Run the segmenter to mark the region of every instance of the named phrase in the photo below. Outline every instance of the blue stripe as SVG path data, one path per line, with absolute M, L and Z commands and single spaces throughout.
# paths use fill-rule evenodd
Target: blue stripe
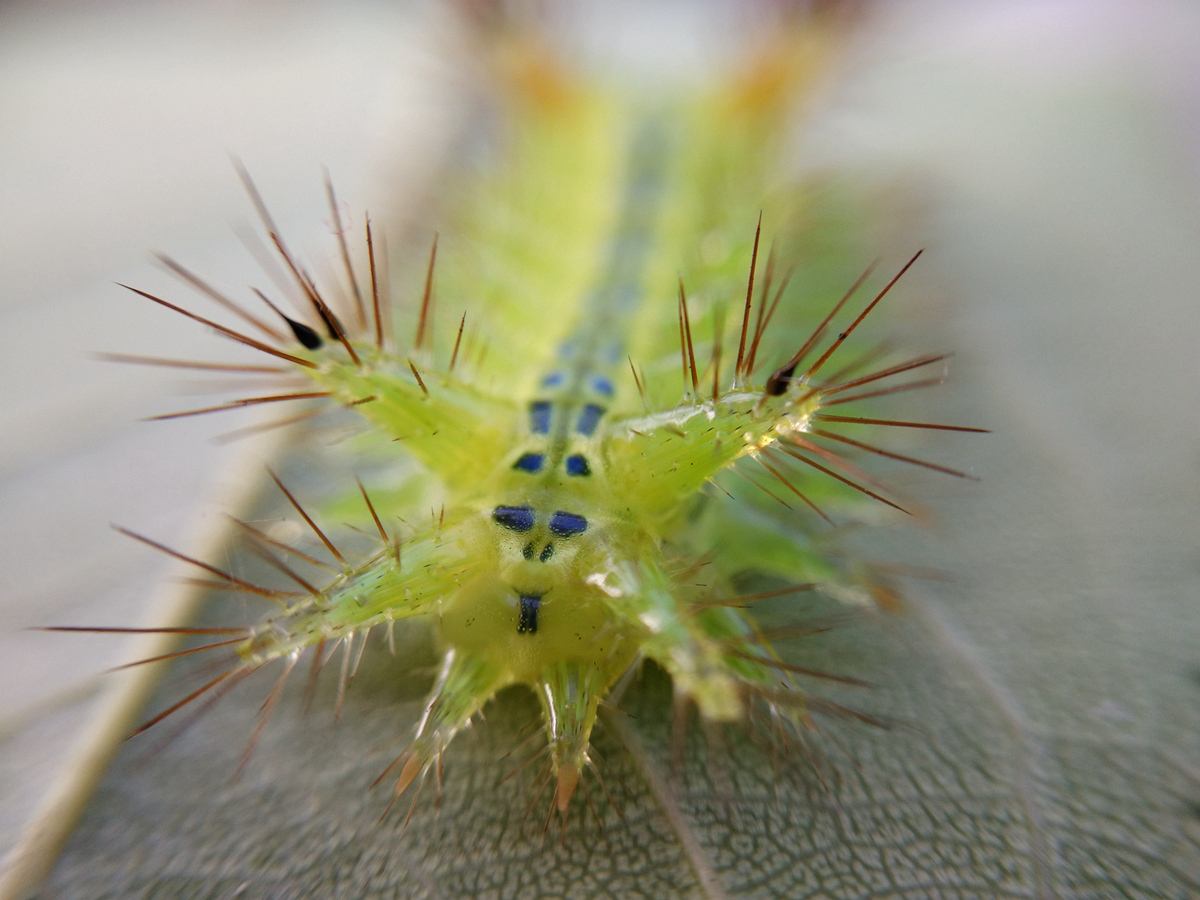
M 532 473 L 540 472 L 544 463 L 544 455 L 540 453 L 524 453 L 513 465 L 513 469 Z
M 529 404 L 530 430 L 537 434 L 549 434 L 552 408 L 550 401 L 535 401 Z
M 519 615 L 517 629 L 517 633 L 536 633 L 538 629 L 538 614 L 540 607 L 541 596 L 521 595 L 520 600 Z
M 580 534 L 586 531 L 588 527 L 587 519 L 583 516 L 563 511 L 557 511 L 550 517 L 549 528 L 553 533 L 562 537 L 568 537 Z
M 534 527 L 535 515 L 533 509 L 527 506 L 497 506 L 493 512 L 493 518 L 496 523 L 508 529 L 519 532 L 528 532 Z
M 589 404 L 584 405 L 581 411 L 576 425 L 577 431 L 584 436 L 590 436 L 594 433 L 599 422 L 605 411 L 604 408 L 596 404 Z

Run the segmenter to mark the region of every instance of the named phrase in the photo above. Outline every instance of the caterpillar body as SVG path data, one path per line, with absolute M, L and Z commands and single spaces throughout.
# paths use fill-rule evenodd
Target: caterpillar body
M 839 352 L 920 254 L 868 290 L 874 266 L 857 275 L 837 259 L 798 259 L 794 198 L 769 186 L 783 112 L 803 87 L 805 57 L 794 42 L 761 58 L 735 83 L 687 98 L 631 96 L 578 83 L 527 46 L 503 55 L 509 117 L 505 157 L 466 191 L 429 255 L 420 302 L 389 308 L 371 220 L 363 221 L 360 253 L 338 229 L 345 275 L 340 284 L 319 286 L 289 249 L 255 190 L 249 186 L 302 313 L 288 313 L 262 292 L 287 331 L 237 308 L 259 335 L 220 324 L 153 293 L 132 291 L 275 359 L 262 373 L 271 392 L 183 414 L 282 402 L 346 406 L 370 425 L 365 454 L 406 460 L 422 490 L 375 496 L 361 485 L 360 517 L 379 545 L 362 559 L 343 552 L 279 478 L 275 480 L 330 556 L 323 560 L 288 546 L 289 557 L 331 572 L 323 580 L 274 560 L 299 590 L 267 588 L 130 532 L 132 536 L 204 569 L 221 588 L 263 595 L 279 607 L 257 624 L 204 630 L 218 639 L 186 652 L 232 653 L 232 663 L 144 724 L 139 732 L 202 697 L 212 697 L 269 665 L 283 670 L 263 709 L 267 714 L 303 654 L 318 668 L 337 650 L 360 655 L 369 636 L 419 618 L 434 624 L 440 667 L 415 733 L 383 775 L 396 799 L 439 767 L 444 750 L 498 692 L 520 684 L 538 697 L 553 784 L 551 809 L 565 818 L 585 771 L 599 706 L 630 669 L 647 660 L 669 673 L 680 705 L 692 704 L 707 722 L 735 722 L 761 707 L 782 728 L 803 733 L 818 715 L 851 713 L 803 687 L 811 679 L 854 680 L 779 656 L 753 611 L 758 599 L 814 589 L 851 602 L 887 601 L 891 592 L 869 568 L 826 553 L 822 537 L 830 511 L 855 513 L 854 492 L 900 509 L 838 450 L 846 447 L 964 475 L 863 441 L 854 429 L 891 426 L 973 431 L 980 429 L 841 413 L 835 408 L 929 385 L 942 377 L 896 380 L 944 364 L 940 353 L 880 365 L 876 352 L 848 360 Z M 815 308 L 790 274 L 808 275 L 809 299 L 837 277 L 845 288 Z M 772 590 L 739 595 L 739 579 L 749 571 L 777 579 Z M 271 538 L 249 527 L 251 540 L 268 553 Z

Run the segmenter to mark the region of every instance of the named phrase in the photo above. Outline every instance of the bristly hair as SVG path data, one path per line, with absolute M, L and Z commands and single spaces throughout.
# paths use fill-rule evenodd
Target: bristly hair
M 843 273 L 826 312 L 801 302 L 797 283 L 805 270 L 781 221 L 788 211 L 766 202 L 751 224 L 745 196 L 767 195 L 764 183 L 720 166 L 759 171 L 775 120 L 774 97 L 740 90 L 719 122 L 686 105 L 677 117 L 636 104 L 627 118 L 610 99 L 566 81 L 552 93 L 521 94 L 515 144 L 534 158 L 467 193 L 486 207 L 461 214 L 469 241 L 453 229 L 430 233 L 408 298 L 391 304 L 384 241 L 367 214 L 356 239 L 327 172 L 323 184 L 335 232 L 336 275 L 318 283 L 286 241 L 247 170 L 236 167 L 287 282 L 282 300 L 250 290 L 274 317 L 269 323 L 173 260 L 163 260 L 176 277 L 240 321 L 233 328 L 146 290 L 126 289 L 259 354 L 246 364 L 109 353 L 114 362 L 244 376 L 263 386 L 246 397 L 150 417 L 165 420 L 282 404 L 292 415 L 251 429 L 278 427 L 346 409 L 369 426 L 362 451 L 373 461 L 403 456 L 415 479 L 400 490 L 371 492 L 355 477 L 353 499 L 360 537 L 343 543 L 273 470 L 268 475 L 310 536 L 300 548 L 236 518 L 247 548 L 270 572 L 263 584 L 121 527 L 118 531 L 201 572 L 199 584 L 265 600 L 271 611 L 252 625 L 160 631 L 213 639 L 127 664 L 145 666 L 193 656 L 215 661 L 196 688 L 146 719 L 135 735 L 180 712 L 203 712 L 260 669 L 280 663 L 237 765 L 248 764 L 300 658 L 309 653 L 306 699 L 320 672 L 340 650 L 335 717 L 339 717 L 373 631 L 392 642 L 395 624 L 418 618 L 433 623 L 440 668 L 415 733 L 375 781 L 392 787 L 383 816 L 415 785 L 405 825 L 430 777 L 440 797 L 446 749 L 498 692 L 515 683 L 532 689 L 541 707 L 544 745 L 517 766 L 547 766 L 530 803 L 548 802 L 544 832 L 557 815 L 565 832 L 573 797 L 592 803 L 585 781 L 603 789 L 590 739 L 598 721 L 622 728 L 613 706 L 629 672 L 648 660 L 671 676 L 680 734 L 694 710 L 708 733 L 729 722 L 757 723 L 768 747 L 791 747 L 807 759 L 820 716 L 885 727 L 889 718 L 820 696 L 833 687 L 869 688 L 869 679 L 811 663 L 803 644 L 847 621 L 834 613 L 766 627 L 757 616 L 767 601 L 822 594 L 832 603 L 898 605 L 897 570 L 848 561 L 827 549 L 828 527 L 854 518 L 864 501 L 905 516 L 924 513 L 856 461 L 858 451 L 964 479 L 971 474 L 862 440 L 860 428 L 982 432 L 977 427 L 882 417 L 861 406 L 941 384 L 950 354 L 938 352 L 894 360 L 887 345 L 841 353 L 922 255 L 918 250 L 862 303 L 879 262 Z M 541 178 L 557 178 L 579 190 L 538 190 Z M 125 633 L 135 629 L 71 626 L 51 630 Z M 757 591 L 739 589 L 748 573 L 768 580 Z M 710 236 L 720 228 L 731 249 L 724 259 Z M 502 363 L 482 372 L 490 347 Z M 774 645 L 798 641 L 785 657 Z M 665 215 L 676 205 L 695 216 Z

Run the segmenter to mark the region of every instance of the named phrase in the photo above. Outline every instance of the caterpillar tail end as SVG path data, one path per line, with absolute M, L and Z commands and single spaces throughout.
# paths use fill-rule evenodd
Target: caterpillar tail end
M 404 794 L 423 772 L 426 766 L 426 760 L 421 756 L 414 753 L 409 756 L 403 765 L 394 785 L 393 792 L 393 797 L 398 798 Z
M 554 796 L 554 802 L 558 812 L 563 819 L 567 818 L 568 811 L 571 800 L 580 782 L 581 774 L 579 767 L 569 761 L 558 766 L 557 778 Z
M 459 654 L 450 649 L 444 656 L 440 673 L 410 747 L 380 778 L 389 774 L 399 764 L 400 770 L 393 784 L 393 803 L 438 763 L 442 753 L 458 732 L 462 730 L 504 684 L 503 674 L 484 660 Z
M 563 821 L 567 819 L 571 802 L 579 787 L 584 767 L 589 764 L 588 751 L 600 701 L 609 687 L 607 674 L 594 667 L 574 662 L 562 662 L 551 665 L 539 684 L 539 692 L 555 780 L 553 803 Z

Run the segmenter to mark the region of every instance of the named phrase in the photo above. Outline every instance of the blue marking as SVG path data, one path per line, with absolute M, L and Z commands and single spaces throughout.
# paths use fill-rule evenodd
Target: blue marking
M 539 472 L 542 468 L 544 463 L 544 455 L 540 453 L 525 453 L 513 464 L 513 469 L 533 473 Z
M 586 457 L 581 454 L 574 454 L 566 458 L 566 470 L 568 475 L 575 476 L 587 476 L 592 474 L 588 463 Z
M 528 633 L 536 633 L 538 629 L 538 613 L 540 606 L 541 596 L 521 595 L 517 628 L 517 633 L 521 634 Z
M 646 241 L 646 236 L 635 232 L 631 234 L 627 233 L 610 241 L 607 249 L 608 255 L 611 259 L 620 259 L 643 255 L 642 251 Z
M 547 543 L 539 556 L 539 560 L 543 563 L 545 563 L 554 555 L 554 547 L 553 543 Z
M 529 404 L 530 428 L 534 434 L 549 434 L 550 427 L 552 406 L 549 401 L 535 401 Z
M 593 293 L 590 299 L 595 303 L 602 305 L 610 310 L 629 310 L 634 308 L 642 295 L 640 285 L 632 281 L 619 280 L 606 285 L 603 289 Z
M 588 527 L 587 519 L 580 515 L 563 511 L 557 511 L 550 517 L 549 526 L 551 532 L 562 537 L 568 537 L 580 534 L 586 531 Z
M 605 412 L 605 408 L 598 405 L 589 403 L 582 408 L 576 426 L 577 431 L 584 436 L 590 436 L 594 433 L 601 418 Z
M 560 385 L 563 383 L 564 377 L 563 373 L 556 371 L 557 372 L 552 372 L 543 377 L 541 384 L 542 387 L 555 387 Z
M 493 512 L 493 518 L 496 523 L 510 530 L 518 532 L 528 532 L 533 528 L 535 517 L 533 509 L 527 506 L 497 506 Z
M 612 381 L 604 376 L 597 375 L 592 378 L 592 386 L 595 391 L 605 396 L 611 397 L 614 392 L 614 387 Z

